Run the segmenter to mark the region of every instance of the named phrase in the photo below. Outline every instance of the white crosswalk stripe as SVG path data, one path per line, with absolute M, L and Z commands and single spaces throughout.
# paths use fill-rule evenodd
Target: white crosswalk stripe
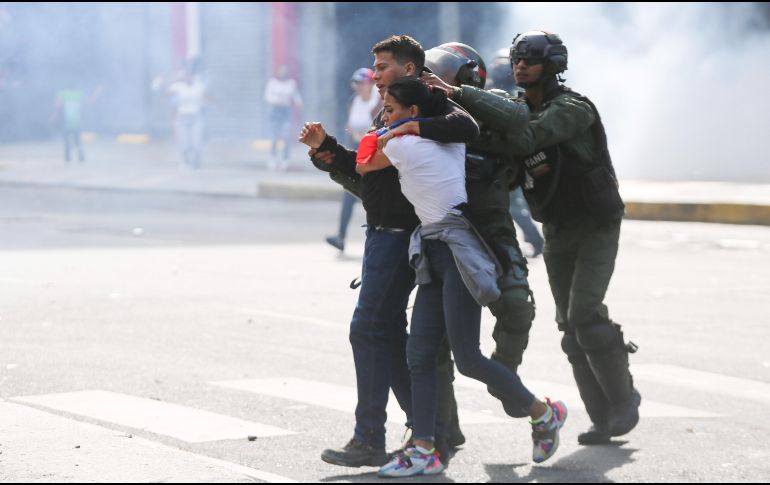
M 192 443 L 244 438 L 251 435 L 261 438 L 297 434 L 285 429 L 179 405 L 140 397 L 98 390 L 7 398 L 11 403 L 26 404 L 171 437 Z M 662 364 L 633 365 L 633 373 L 642 385 L 643 399 L 640 413 L 643 418 L 719 418 L 725 416 L 709 411 L 644 399 L 644 384 L 670 385 L 765 402 L 770 401 L 770 384 Z M 224 391 L 232 390 L 292 401 L 295 405 L 287 406 L 312 412 L 314 406 L 343 412 L 352 417 L 357 401 L 356 385 L 342 385 L 291 377 L 276 378 L 214 381 L 208 383 Z M 583 403 L 573 383 L 565 384 L 523 377 L 523 382 L 535 394 L 565 401 L 572 412 L 584 413 Z M 202 455 L 194 455 L 196 460 L 261 480 L 276 482 L 291 482 L 289 478 Z M 464 425 L 510 423 L 501 411 L 476 411 L 460 408 L 460 422 Z M 485 384 L 457 374 L 454 386 L 470 391 L 474 395 L 488 396 Z M 391 394 L 387 410 L 389 418 L 396 424 L 403 424 L 404 414 Z M 147 446 L 154 446 L 153 442 L 145 440 Z M 461 398 L 472 397 L 466 392 Z
M 269 379 L 257 379 L 211 382 L 212 385 L 290 400 L 350 413 L 354 412 L 357 400 L 357 393 L 355 387 L 337 385 L 294 378 L 273 378 Z M 506 422 L 508 420 L 493 415 L 460 408 L 458 414 L 462 424 L 477 424 Z M 391 393 L 387 409 L 389 420 L 396 423 L 404 423 L 404 414 Z
M 565 402 L 570 410 L 583 412 L 583 405 L 577 388 L 573 385 L 568 385 L 533 379 L 523 376 L 522 381 L 529 390 L 539 397 L 547 397 Z M 716 418 L 722 415 L 705 411 L 652 401 L 643 397 L 639 415 L 646 417 L 680 417 L 703 418 Z M 454 385 L 486 391 L 486 386 L 478 381 L 462 376 L 457 376 Z
M 53 481 L 51 477 L 59 477 L 59 481 L 86 483 L 140 483 L 148 481 L 201 482 L 230 480 L 241 482 L 247 477 L 270 483 L 296 483 L 293 479 L 247 466 L 215 458 L 136 436 L 129 439 L 105 426 L 82 422 L 31 407 L 22 403 L 11 403 L 0 400 L 0 434 L 2 440 L 0 459 L 0 482 L 26 482 Z M 82 443 L 77 446 L 61 446 L 65 443 Z
M 267 437 L 295 434 L 291 431 L 259 423 L 247 421 L 215 413 L 155 400 L 99 390 L 64 393 L 11 398 L 17 402 L 26 403 L 121 425 L 175 438 L 192 443 L 231 439 L 244 439 L 248 436 Z
M 754 380 L 744 379 L 670 365 L 660 364 L 648 364 L 644 365 L 633 365 L 632 371 L 635 378 L 657 383 L 676 387 L 700 390 L 708 392 L 714 392 L 766 403 L 770 403 L 770 384 Z

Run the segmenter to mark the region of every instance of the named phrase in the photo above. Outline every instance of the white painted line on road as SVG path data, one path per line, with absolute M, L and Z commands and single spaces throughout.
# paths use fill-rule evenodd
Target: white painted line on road
M 733 396 L 761 402 L 770 403 L 770 384 L 760 381 L 739 378 L 671 365 L 659 364 L 633 365 L 632 371 L 635 378 L 677 387 L 682 387 Z
M 300 402 L 338 411 L 354 413 L 357 401 L 357 393 L 355 387 L 344 386 L 294 378 L 273 378 L 265 379 L 241 380 L 210 382 L 211 385 Z M 481 424 L 509 422 L 507 419 L 488 414 L 461 409 L 457 411 L 462 424 Z M 390 421 L 396 423 L 404 423 L 405 416 L 392 393 L 388 401 L 387 412 Z
M 82 422 L 47 411 L 39 410 L 20 403 L 3 403 L 0 407 L 0 434 L 8 450 L 13 450 L 14 463 L 6 463 L 7 478 L 12 481 L 14 477 L 25 483 L 30 478 L 47 477 L 48 481 L 91 482 L 97 481 L 108 483 L 117 481 L 142 482 L 172 481 L 183 483 L 199 481 L 230 481 L 248 477 L 274 483 L 296 483 L 295 480 L 242 465 L 210 457 L 134 436 L 129 439 L 104 426 Z M 66 443 L 82 443 L 84 447 L 61 446 Z M 80 464 L 80 469 L 72 470 L 72 462 Z
M 347 323 L 337 322 L 310 317 L 274 312 L 258 310 L 242 309 L 241 312 L 248 315 L 257 315 L 285 320 L 289 320 L 297 322 L 305 323 L 326 328 L 330 328 L 347 331 L 348 327 Z
M 223 460 L 214 458 L 183 450 L 176 449 L 163 444 L 139 438 L 133 438 L 141 444 L 151 448 L 172 450 L 176 452 L 186 454 L 198 461 L 209 463 L 224 468 L 228 470 L 271 483 L 299 483 L 298 481 L 285 477 Z
M 11 398 L 15 401 L 42 406 L 48 408 L 88 417 L 175 438 L 192 443 L 231 439 L 244 439 L 251 435 L 263 437 L 290 435 L 295 432 L 263 424 L 242 420 L 210 412 L 159 401 L 105 391 L 94 390 L 66 393 Z
M 527 388 L 539 398 L 548 397 L 555 400 L 560 400 L 566 403 L 570 411 L 574 410 L 584 412 L 584 408 L 578 391 L 575 386 L 532 379 L 523 376 L 522 381 Z M 722 417 L 722 415 L 690 408 L 662 403 L 649 400 L 642 395 L 642 403 L 640 409 L 640 415 L 644 417 L 672 417 L 695 418 L 715 418 Z M 455 386 L 459 386 L 486 391 L 486 385 L 480 382 L 461 375 L 456 375 Z

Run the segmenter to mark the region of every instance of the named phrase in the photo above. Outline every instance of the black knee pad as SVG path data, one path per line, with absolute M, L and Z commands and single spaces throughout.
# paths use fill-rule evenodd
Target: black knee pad
M 582 356 L 584 355 L 584 351 L 578 343 L 576 336 L 573 332 L 565 332 L 562 338 L 561 342 L 561 346 L 564 353 L 569 357 Z
M 603 353 L 619 347 L 623 347 L 623 337 L 617 326 L 607 319 L 602 321 L 595 321 L 582 325 L 576 329 L 576 336 L 578 344 L 585 352 L 592 353 Z
M 535 311 L 534 304 L 530 301 L 521 298 L 520 296 L 511 294 L 512 287 L 502 293 L 499 299 L 489 306 L 490 310 L 497 320 L 495 331 L 502 331 L 515 334 L 523 334 L 528 333 L 530 329 L 535 316 Z

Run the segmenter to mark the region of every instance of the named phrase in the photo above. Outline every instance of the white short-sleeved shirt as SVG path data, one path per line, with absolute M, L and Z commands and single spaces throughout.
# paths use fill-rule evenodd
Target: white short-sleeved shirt
M 301 104 L 301 97 L 295 80 L 290 78 L 285 79 L 271 78 L 266 85 L 264 98 L 267 103 L 272 106 L 289 107 L 293 104 L 297 105 Z
M 440 143 L 413 135 L 395 137 L 388 142 L 383 151 L 398 171 L 402 192 L 415 208 L 415 212 L 424 225 L 441 221 L 452 208 L 467 201 L 467 194 L 465 184 L 465 145 L 461 143 Z
M 351 129 L 360 134 L 366 133 L 372 125 L 372 119 L 375 113 L 373 113 L 378 106 L 381 100 L 379 93 L 373 85 L 372 92 L 368 101 L 364 101 L 358 94 L 353 99 L 349 112 L 348 125 Z
M 170 86 L 169 91 L 175 96 L 177 103 L 177 113 L 180 115 L 196 115 L 202 110 L 205 94 L 205 85 L 200 80 L 196 79 L 190 84 L 180 81 L 176 82 Z

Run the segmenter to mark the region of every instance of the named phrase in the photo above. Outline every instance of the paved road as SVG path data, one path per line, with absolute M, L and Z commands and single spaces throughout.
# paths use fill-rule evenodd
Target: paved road
M 321 241 L 336 226 L 337 204 L 326 202 L 289 202 L 225 198 L 2 187 L 0 205 L 0 481 L 372 481 L 374 469 L 344 469 L 325 464 L 317 458 L 322 448 L 344 444 L 351 435 L 355 383 L 346 329 L 357 294 L 346 285 L 358 272 L 363 249 L 360 208 L 352 225 L 350 247 L 343 258 Z M 684 481 L 765 481 L 770 474 L 770 418 L 770 356 L 766 343 L 770 337 L 770 227 L 628 221 L 624 226 L 616 275 L 608 300 L 611 312 L 640 349 L 631 366 L 643 396 L 643 420 L 634 432 L 608 447 L 578 447 L 575 436 L 587 426 L 559 343 L 542 259 L 532 260 L 531 275 L 539 309 L 522 373 L 526 383 L 539 393 L 566 400 L 571 411 L 558 455 L 540 467 L 531 465 L 527 422 L 509 420 L 479 385 L 461 377 L 456 384 L 467 443 L 457 454 L 445 476 L 411 481 L 439 482 Z M 396 408 L 390 414 L 388 445 L 395 448 L 404 430 Z M 491 335 L 492 319 L 485 315 L 483 334 Z

